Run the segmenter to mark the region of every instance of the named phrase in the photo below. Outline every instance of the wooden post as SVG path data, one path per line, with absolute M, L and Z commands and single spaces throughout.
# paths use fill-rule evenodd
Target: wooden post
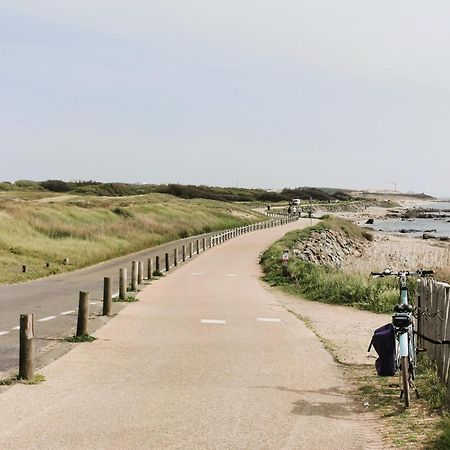
M 204 252 L 206 249 L 206 239 L 205 236 L 202 240 L 202 248 Z
M 88 329 L 89 307 L 89 299 L 90 297 L 89 292 L 84 291 L 80 291 L 79 296 L 78 322 L 77 323 L 77 336 L 84 336 L 88 334 Z
M 185 262 L 186 260 L 186 247 L 185 243 L 182 247 L 182 261 Z
M 157 256 L 155 258 L 155 270 L 159 275 L 160 271 L 160 258 L 161 257 Z
M 166 252 L 165 255 L 165 271 L 168 272 L 169 272 L 170 268 L 169 255 L 170 254 Z
M 209 248 L 212 248 L 213 246 L 213 238 L 211 235 L 209 238 Z
M 143 263 L 144 262 L 140 261 L 138 263 L 138 272 L 137 281 L 139 285 L 143 283 L 143 274 L 144 270 Z
M 192 258 L 193 256 L 193 242 L 190 242 L 189 245 L 189 257 Z
M 137 291 L 137 278 L 138 276 L 137 263 L 136 261 L 132 261 L 131 278 L 131 290 L 133 291 Z
M 27 266 L 26 265 L 22 265 L 22 271 L 23 273 L 27 273 Z
M 34 366 L 34 314 L 25 314 L 20 316 L 20 339 L 19 362 L 19 379 L 23 379 L 28 380 L 33 378 Z
M 64 258 L 63 263 L 65 265 L 69 265 L 69 258 L 65 257 L 67 258 Z
M 147 261 L 147 279 L 150 280 L 152 279 L 153 275 L 153 262 L 151 258 L 148 258 Z
M 109 315 L 111 314 L 112 304 L 112 289 L 111 278 L 109 277 L 104 277 L 104 281 L 103 300 L 103 315 Z
M 200 243 L 198 239 L 196 241 L 196 253 L 199 254 L 200 252 Z
M 176 247 L 174 250 L 174 266 L 177 266 L 178 264 L 178 250 Z
M 122 268 L 120 269 L 119 278 L 119 298 L 120 300 L 124 300 L 126 299 L 127 277 L 127 270 L 126 268 Z

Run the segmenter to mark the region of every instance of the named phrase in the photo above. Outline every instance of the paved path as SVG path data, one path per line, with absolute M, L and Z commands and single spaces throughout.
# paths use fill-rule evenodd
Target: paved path
M 146 262 L 148 258 L 160 257 L 162 270 L 164 266 L 164 258 L 165 252 L 169 252 L 170 264 L 173 265 L 173 249 L 177 248 L 181 260 L 181 248 L 184 244 L 189 250 L 189 243 L 194 242 L 194 258 L 196 254 L 196 243 L 200 239 L 200 251 L 202 251 L 202 239 L 209 237 L 212 233 L 171 242 L 160 246 L 117 258 L 73 272 L 58 275 L 18 284 L 0 286 L 0 372 L 6 372 L 18 366 L 18 328 L 20 314 L 34 313 L 37 321 L 37 334 L 39 338 L 36 342 L 37 351 L 47 348 L 59 340 L 74 334 L 76 327 L 76 311 L 78 304 L 79 291 L 83 290 L 91 293 L 91 305 L 92 319 L 90 323 L 90 329 L 96 329 L 105 322 L 99 315 L 102 311 L 103 277 L 111 277 L 114 291 L 118 291 L 119 271 L 120 267 L 127 267 L 129 280 L 131 274 L 131 261 L 136 260 Z M 121 309 L 121 304 L 113 304 L 113 313 Z
M 381 443 L 371 424 L 350 399 L 339 368 L 304 324 L 283 308 L 274 295 L 262 285 L 257 261 L 259 253 L 288 230 L 299 227 L 299 222 L 242 236 L 213 249 L 148 287 L 140 295 L 141 301 L 130 305 L 96 333 L 98 340 L 91 344 L 82 344 L 41 371 L 47 378 L 46 382 L 35 386 L 15 385 L 0 395 L 0 449 L 23 449 L 139 449 L 360 449 L 381 448 Z

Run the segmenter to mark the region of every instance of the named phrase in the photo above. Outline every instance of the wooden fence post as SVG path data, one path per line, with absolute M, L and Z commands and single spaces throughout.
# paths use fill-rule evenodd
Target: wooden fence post
M 19 379 L 23 379 L 28 380 L 33 378 L 34 366 L 34 314 L 24 314 L 20 316 L 20 339 L 19 362 Z
M 143 282 L 143 274 L 144 270 L 143 263 L 144 262 L 140 261 L 138 263 L 138 274 L 137 279 L 138 285 L 141 285 Z
M 177 266 L 178 264 L 178 250 L 176 247 L 174 250 L 174 266 Z
M 200 252 L 200 242 L 197 238 L 196 243 L 196 253 L 199 254 Z
M 157 256 L 155 258 L 155 269 L 156 273 L 160 274 L 160 258 L 161 257 Z
M 147 279 L 150 280 L 152 279 L 153 275 L 153 262 L 151 258 L 148 258 L 147 263 Z
M 137 276 L 138 278 L 137 269 L 137 263 L 136 261 L 132 261 L 131 280 L 131 290 L 133 291 L 137 291 Z
M 170 254 L 166 252 L 165 255 L 165 271 L 168 272 L 169 272 L 170 268 L 169 255 Z
M 111 278 L 109 277 L 104 277 L 103 301 L 103 315 L 109 315 L 111 314 L 112 304 L 112 289 Z
M 185 262 L 186 260 L 186 245 L 183 245 L 182 248 L 182 261 Z
M 192 240 L 189 244 L 189 257 L 192 258 L 193 256 L 193 244 Z
M 127 270 L 126 268 L 122 268 L 120 269 L 119 278 L 119 298 L 120 300 L 124 300 L 126 299 L 127 281 Z
M 206 239 L 205 236 L 202 240 L 202 248 L 204 252 L 206 249 Z
M 78 311 L 77 332 L 77 337 L 88 335 L 88 329 L 89 307 L 89 300 L 90 296 L 88 291 L 80 291 L 79 296 L 79 307 Z

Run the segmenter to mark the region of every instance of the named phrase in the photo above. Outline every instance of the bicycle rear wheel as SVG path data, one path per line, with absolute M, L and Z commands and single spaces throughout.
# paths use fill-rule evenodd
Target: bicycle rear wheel
M 403 390 L 403 396 L 406 408 L 410 406 L 410 381 L 409 364 L 409 360 L 408 356 L 402 356 L 401 359 L 401 370 L 402 374 Z

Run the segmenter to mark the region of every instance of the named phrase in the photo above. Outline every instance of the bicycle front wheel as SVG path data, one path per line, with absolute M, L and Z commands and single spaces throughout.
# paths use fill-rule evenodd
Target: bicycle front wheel
M 401 357 L 401 367 L 403 386 L 403 396 L 406 408 L 410 406 L 410 381 L 409 364 L 409 360 L 408 356 L 405 356 Z

